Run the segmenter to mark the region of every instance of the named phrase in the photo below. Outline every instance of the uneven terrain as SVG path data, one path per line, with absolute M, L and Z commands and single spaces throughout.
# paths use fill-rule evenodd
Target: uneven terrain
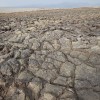
M 62 9 L 48 10 L 34 11 L 26 12 L 10 13 L 8 14 L 4 13 L 0 14 L 0 100 L 100 100 L 100 8 L 78 8 L 74 9 Z

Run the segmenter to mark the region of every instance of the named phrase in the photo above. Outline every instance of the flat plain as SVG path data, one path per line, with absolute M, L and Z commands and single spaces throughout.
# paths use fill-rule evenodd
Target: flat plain
M 73 9 L 46 9 L 31 11 L 18 12 L 14 13 L 15 12 L 5 13 L 0 13 L 0 100 L 100 100 L 100 8 L 75 8 Z

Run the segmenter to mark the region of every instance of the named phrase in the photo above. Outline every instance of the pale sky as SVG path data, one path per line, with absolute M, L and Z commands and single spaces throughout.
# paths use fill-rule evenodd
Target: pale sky
M 45 7 L 49 8 L 47 7 L 56 8 L 61 8 L 59 7 L 63 8 L 76 7 L 94 6 L 100 6 L 100 0 L 0 0 L 0 7 L 26 7 L 41 8 L 42 7 L 47 8 Z

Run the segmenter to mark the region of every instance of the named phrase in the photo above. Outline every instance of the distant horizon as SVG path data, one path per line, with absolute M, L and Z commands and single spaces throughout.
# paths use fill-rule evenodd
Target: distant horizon
M 87 7 L 91 7 L 100 6 L 100 0 L 56 0 L 58 1 L 50 0 L 0 0 L 0 7 L 9 8 L 7 7 L 16 8 L 72 8 Z
M 81 8 L 100 8 L 100 6 L 81 6 L 77 7 L 0 7 L 0 9 L 26 9 L 24 8 L 29 9 L 68 9 Z
M 11 7 L 13 8 L 9 7 L 3 7 L 1 8 L 0 6 L 0 13 L 8 13 L 21 12 L 31 11 L 44 10 L 48 10 L 61 9 L 77 9 L 84 8 L 82 9 L 87 8 L 92 8 L 90 9 L 95 8 L 100 8 L 100 7 L 83 7 L 69 8 L 23 8 Z
M 0 9 L 3 8 L 20 8 L 18 9 L 23 8 L 21 9 L 25 8 L 29 8 L 30 10 L 30 8 L 39 9 L 65 9 L 78 8 L 100 8 L 100 6 L 80 6 L 78 7 L 0 7 Z
M 36 7 L 38 8 L 34 7 L 0 7 L 0 9 L 14 9 L 12 8 L 17 9 L 25 9 L 23 8 L 30 9 L 67 9 L 80 8 L 100 8 L 100 6 L 82 6 L 78 7 Z

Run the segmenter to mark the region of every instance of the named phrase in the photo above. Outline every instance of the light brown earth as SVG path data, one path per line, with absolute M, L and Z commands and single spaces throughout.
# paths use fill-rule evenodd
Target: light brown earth
M 78 8 L 74 9 L 66 9 L 44 10 L 40 11 L 24 12 L 5 14 L 0 14 L 0 100 L 100 100 L 100 8 Z

